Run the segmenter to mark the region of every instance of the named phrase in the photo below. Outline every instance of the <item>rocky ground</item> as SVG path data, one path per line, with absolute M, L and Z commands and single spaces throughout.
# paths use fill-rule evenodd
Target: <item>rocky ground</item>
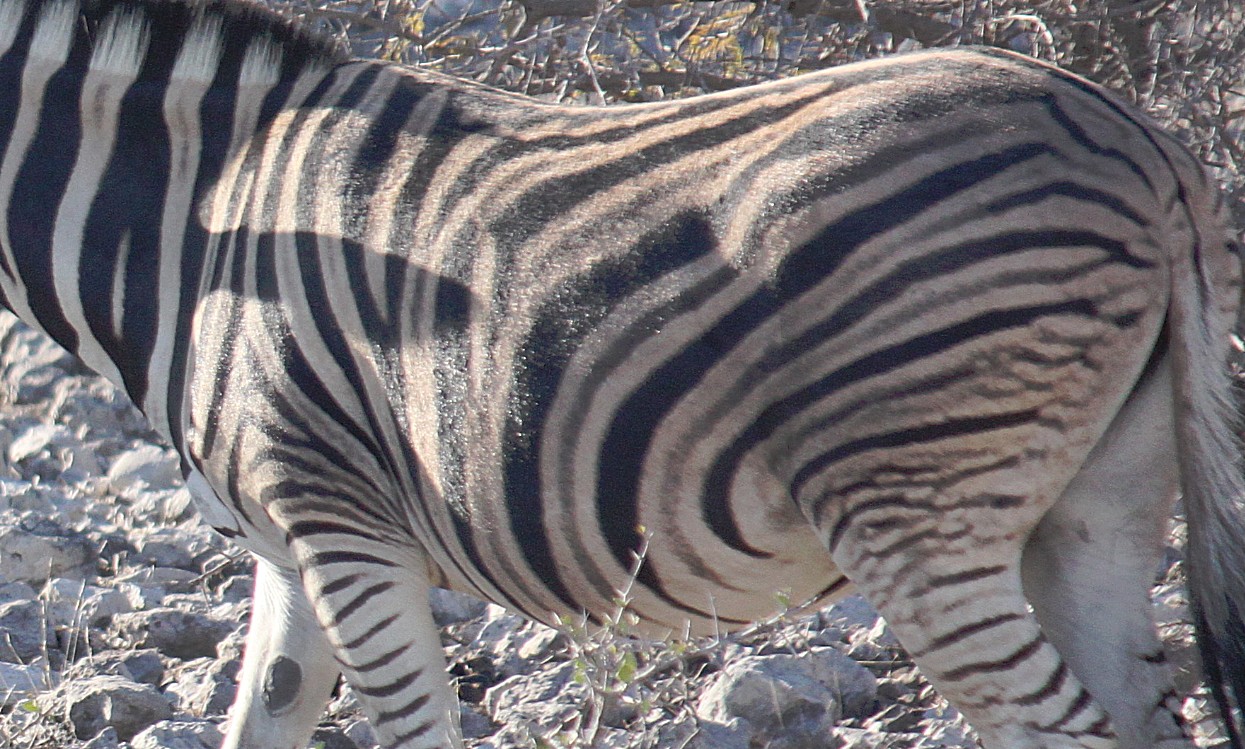
M 232 699 L 253 579 L 248 558 L 197 522 L 174 461 L 123 397 L 48 341 L 0 313 L 0 747 L 19 749 L 200 749 L 219 747 L 221 721 Z M 926 685 L 880 619 L 862 600 L 853 597 L 820 613 L 761 625 L 753 632 L 709 642 L 646 645 L 626 639 L 626 613 L 612 631 L 587 632 L 570 622 L 562 631 L 550 630 L 469 598 L 442 592 L 434 603 L 463 705 L 463 725 L 470 746 L 485 749 L 572 747 L 726 749 L 824 749 L 834 747 L 976 747 L 964 722 Z M 325 749 L 367 749 L 376 743 L 347 686 L 339 689 L 314 740 Z M 1179 552 L 1172 548 L 1170 580 L 1156 588 L 1156 613 L 1177 653 L 1189 653 L 1182 592 L 1177 584 Z M 1216 740 L 1203 695 L 1185 702 L 1206 747 Z

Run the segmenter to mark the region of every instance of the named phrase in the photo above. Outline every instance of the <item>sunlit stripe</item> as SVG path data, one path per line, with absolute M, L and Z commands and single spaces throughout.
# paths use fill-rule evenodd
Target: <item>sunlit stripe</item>
M 123 385 L 120 373 L 99 341 L 94 336 L 83 309 L 80 294 L 80 263 L 87 219 L 96 193 L 101 189 L 101 179 L 108 166 L 116 139 L 122 99 L 139 73 L 149 40 L 145 21 L 141 15 L 119 9 L 108 16 L 101 26 L 98 40 L 91 57 L 83 84 L 80 103 L 82 145 L 58 210 L 53 241 L 53 269 L 58 298 L 65 317 L 79 334 L 78 355 L 90 366 L 119 386 Z M 130 242 L 127 234 L 121 240 L 118 250 L 117 284 L 114 288 L 114 316 L 109 333 L 119 335 L 122 285 Z M 89 272 L 98 273 L 105 269 L 93 268 Z
M 10 206 L 18 173 L 36 136 L 45 90 L 49 79 L 68 59 L 78 5 L 71 0 L 51 0 L 41 5 L 26 65 L 23 71 L 21 87 L 22 96 L 13 133 L 5 151 L 4 160 L 0 167 L 0 206 Z M 4 293 L 15 312 L 30 324 L 37 324 L 29 305 L 24 287 L 20 284 L 13 284 L 6 279 Z M 0 222 L 0 247 L 5 253 L 10 267 L 17 268 L 7 219 Z

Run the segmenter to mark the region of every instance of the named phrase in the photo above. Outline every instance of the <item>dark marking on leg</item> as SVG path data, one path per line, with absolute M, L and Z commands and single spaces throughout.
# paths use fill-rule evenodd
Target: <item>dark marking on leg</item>
M 285 656 L 279 656 L 270 665 L 264 682 L 263 695 L 265 706 L 270 715 L 277 715 L 293 704 L 301 688 L 302 670 L 297 662 Z

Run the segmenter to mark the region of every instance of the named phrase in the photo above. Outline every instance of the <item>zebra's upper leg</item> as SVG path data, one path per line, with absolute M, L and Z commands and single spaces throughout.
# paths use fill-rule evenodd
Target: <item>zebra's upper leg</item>
M 201 472 L 191 471 L 186 484 L 205 521 L 249 551 L 257 561 L 252 608 L 236 695 L 231 710 L 223 749 L 304 749 L 308 744 L 340 671 L 309 602 L 281 533 L 258 504 L 244 504 L 223 500 Z
M 939 692 L 964 713 L 989 749 L 1114 749 L 1117 745 L 1109 717 L 1068 669 L 1058 650 L 1044 636 L 1038 621 L 1027 605 L 1020 579 L 1020 547 L 1033 521 L 1025 517 L 1032 514 L 1011 499 L 984 491 L 963 496 L 938 507 L 914 498 L 887 497 L 860 503 L 845 513 L 826 513 L 824 526 L 835 560 L 887 620 L 922 671 Z
M 1178 475 L 1175 453 L 1170 372 L 1166 361 L 1155 361 L 1063 495 L 1042 520 L 1023 551 L 1024 588 L 1046 634 L 1098 702 L 1106 707 L 1123 747 L 1188 746 L 1174 712 L 1179 703 L 1153 620 L 1149 595 L 1162 552 Z
M 444 653 L 428 599 L 427 567 L 418 543 L 397 529 L 348 522 L 345 512 L 340 518 L 281 518 L 280 523 L 288 529 L 292 548 L 301 568 L 304 587 L 344 675 L 354 689 L 385 749 L 445 749 L 462 746 L 457 703 L 449 686 Z
M 258 557 L 253 608 L 236 696 L 223 749 L 302 749 L 307 746 L 321 715 L 339 671 L 331 649 L 312 612 L 296 572 Z

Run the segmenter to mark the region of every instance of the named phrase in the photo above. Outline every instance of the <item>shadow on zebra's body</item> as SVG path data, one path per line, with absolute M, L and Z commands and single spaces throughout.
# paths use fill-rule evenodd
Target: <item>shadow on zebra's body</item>
M 458 745 L 456 709 L 426 597 L 430 582 L 473 593 L 544 621 L 585 612 L 600 619 L 631 581 L 629 608 L 652 631 L 717 631 L 775 613 L 781 599 L 830 599 L 853 583 L 879 608 L 927 676 L 993 747 L 1191 747 L 1146 600 L 1178 478 L 1188 507 L 1190 588 L 1210 684 L 1224 705 L 1244 690 L 1245 536 L 1239 450 L 1232 433 L 1225 343 L 1241 286 L 1216 190 L 1192 156 L 1137 113 L 1086 81 L 999 50 L 940 51 L 876 61 L 685 101 L 612 108 L 558 108 L 394 64 L 347 59 L 333 44 L 254 6 L 139 0 L 0 0 L 0 292 L 6 305 L 120 385 L 183 458 L 189 485 L 207 522 L 259 556 L 255 607 L 226 748 L 304 747 L 339 669 L 354 687 L 387 749 Z

